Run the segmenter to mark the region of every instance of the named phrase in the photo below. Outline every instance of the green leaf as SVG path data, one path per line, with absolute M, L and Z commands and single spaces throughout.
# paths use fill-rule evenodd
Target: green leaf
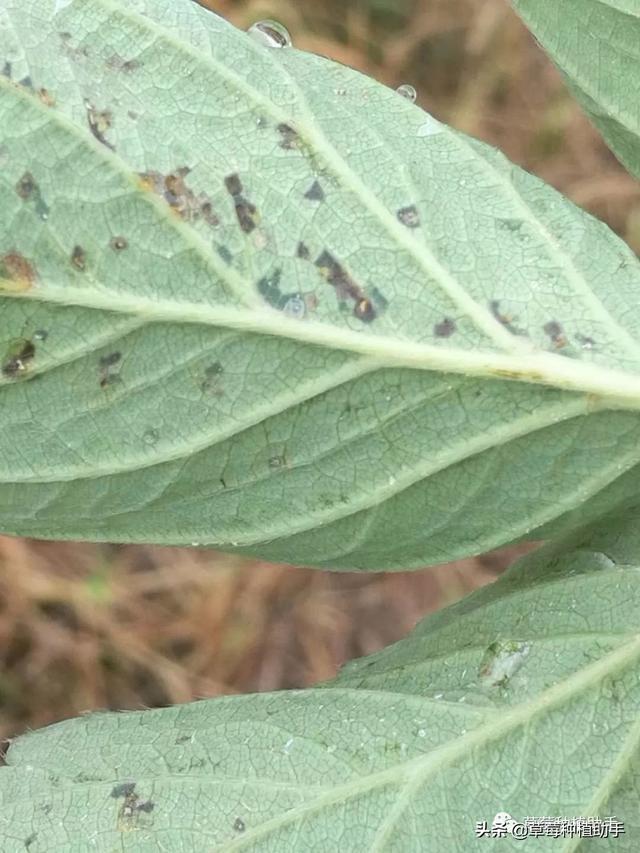
M 611 840 L 611 849 L 632 850 L 640 827 L 638 816 L 640 709 L 640 533 L 637 526 L 611 523 L 608 528 L 548 547 L 521 561 L 496 583 L 425 620 L 410 637 L 373 656 L 353 662 L 336 680 L 316 689 L 208 700 L 180 707 L 131 713 L 101 713 L 63 722 L 19 738 L 8 751 L 8 766 L 0 771 L 0 823 L 7 828 L 2 851 L 36 851 L 186 850 L 327 851 L 483 851 L 490 841 L 475 837 L 475 823 L 506 811 L 518 822 L 529 816 L 615 816 L 626 823 L 626 837 Z M 557 838 L 537 838 L 534 850 L 559 850 Z M 517 850 L 520 842 L 500 840 L 500 849 Z M 576 838 L 559 845 L 565 851 L 580 849 Z
M 271 50 L 188 0 L 4 0 L 0 16 L 0 263 L 0 530 L 25 536 L 206 545 L 332 568 L 408 568 L 479 552 L 540 530 L 584 522 L 638 496 L 636 467 L 640 458 L 640 269 L 631 251 L 604 227 L 488 147 L 447 128 L 399 95 L 350 69 L 293 49 Z
M 640 6 L 636 0 L 512 0 L 514 7 L 564 74 L 571 88 L 600 130 L 613 151 L 630 172 L 640 177 L 640 102 L 638 98 L 638 82 L 640 78 Z

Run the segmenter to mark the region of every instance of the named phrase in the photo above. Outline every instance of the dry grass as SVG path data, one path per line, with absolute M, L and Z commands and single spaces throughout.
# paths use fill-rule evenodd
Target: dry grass
M 221 693 L 305 685 L 331 677 L 342 662 L 377 649 L 405 635 L 420 617 L 492 578 L 513 557 L 513 552 L 415 573 L 371 576 L 327 573 L 254 563 L 211 553 L 182 550 L 36 543 L 0 537 L 0 738 L 96 707 L 139 707 L 168 704 Z M 276 17 L 290 28 L 297 46 L 325 54 L 357 67 L 391 86 L 410 81 L 419 91 L 421 104 L 443 120 L 501 147 L 512 159 L 546 179 L 607 222 L 640 250 L 640 188 L 621 169 L 564 89 L 558 76 L 503 0 L 218 0 L 206 4 L 243 26 L 263 17 Z
M 223 693 L 253 691 L 308 685 L 331 677 L 344 661 L 376 650 L 405 635 L 425 613 L 492 579 L 496 572 L 510 561 L 509 553 L 420 572 L 369 576 L 362 574 L 338 574 L 252 562 L 210 552 L 181 549 L 102 546 L 38 542 L 0 537 L 0 738 L 13 735 L 26 726 L 35 727 L 93 708 L 135 708 L 171 704 Z

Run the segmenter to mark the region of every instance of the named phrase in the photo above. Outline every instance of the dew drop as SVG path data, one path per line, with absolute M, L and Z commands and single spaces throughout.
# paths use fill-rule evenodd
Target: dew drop
M 401 84 L 396 90 L 397 94 L 408 100 L 413 103 L 417 100 L 417 91 L 412 85 L 408 84 Z
M 276 21 L 272 20 L 263 20 L 253 24 L 248 31 L 249 35 L 256 41 L 264 46 L 271 48 L 286 48 L 292 45 L 291 37 L 288 31 L 283 25 Z
M 288 299 L 284 307 L 283 312 L 285 315 L 296 319 L 303 319 L 306 312 L 306 306 L 304 301 L 301 296 L 298 294 Z

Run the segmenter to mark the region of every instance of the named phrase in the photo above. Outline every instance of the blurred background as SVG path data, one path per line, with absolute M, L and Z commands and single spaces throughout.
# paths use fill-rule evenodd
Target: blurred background
M 404 636 L 421 617 L 493 579 L 523 549 L 513 549 L 434 569 L 385 575 L 335 574 L 260 563 L 214 553 L 189 550 L 39 542 L 0 537 L 0 739 L 94 708 L 145 708 L 227 693 L 305 686 L 332 677 L 345 660 L 372 652 Z M 287 26 L 297 47 L 321 53 L 361 70 L 393 88 L 407 82 L 418 90 L 418 102 L 441 120 L 500 147 L 515 162 L 537 174 L 602 219 L 640 251 L 640 185 L 625 174 L 575 104 L 556 72 L 504 0 L 201 0 L 204 4 L 244 29 L 259 19 L 274 18 Z

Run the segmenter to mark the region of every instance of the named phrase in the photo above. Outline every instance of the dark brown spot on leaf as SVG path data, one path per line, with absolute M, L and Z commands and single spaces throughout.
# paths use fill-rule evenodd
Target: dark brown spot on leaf
M 385 311 L 388 306 L 388 301 L 376 286 L 371 288 L 371 297 L 375 305 L 379 312 Z
M 305 194 L 305 198 L 312 201 L 321 202 L 325 200 L 325 193 L 321 185 L 318 180 L 315 180 Z
M 224 369 L 220 362 L 216 361 L 205 368 L 204 375 L 205 377 L 200 386 L 201 390 L 205 393 L 220 397 L 224 396 L 224 390 L 221 384 L 221 379 Z
M 239 817 L 237 817 L 234 822 L 233 827 L 235 831 L 240 832 L 244 832 L 246 829 L 246 825 L 244 821 Z
M 31 288 L 35 282 L 36 274 L 32 265 L 22 254 L 15 252 L 10 252 L 0 257 L 0 292 L 22 292 Z
M 593 338 L 581 334 L 577 334 L 576 339 L 582 348 L 587 350 L 592 349 L 596 346 L 596 342 Z
M 14 379 L 24 375 L 27 371 L 31 362 L 35 356 L 36 350 L 35 346 L 31 340 L 23 339 L 19 339 L 12 344 L 5 356 L 2 366 L 2 373 L 5 377 Z
M 36 213 L 44 220 L 48 219 L 49 209 L 44 200 L 38 185 L 30 172 L 25 172 L 16 184 L 15 188 L 18 195 L 25 201 L 34 201 Z
M 415 205 L 410 205 L 397 210 L 397 216 L 398 220 L 407 227 L 414 229 L 420 227 L 420 219 L 418 210 Z
M 52 107 L 55 105 L 56 101 L 54 96 L 45 88 L 40 88 L 38 91 L 38 95 L 40 100 L 45 106 Z
M 504 314 L 501 310 L 499 300 L 492 300 L 489 304 L 490 309 L 492 314 L 497 321 L 515 335 L 525 335 L 524 331 L 514 325 L 514 321 L 516 318 L 509 314 Z
M 549 336 L 554 347 L 559 349 L 567 345 L 568 342 L 561 325 L 556 321 L 548 321 L 543 328 L 544 332 Z
M 100 364 L 101 368 L 106 368 L 111 367 L 119 363 L 122 357 L 121 352 L 115 351 L 100 358 Z
M 364 298 L 357 302 L 354 308 L 354 314 L 356 317 L 364 322 L 371 322 L 376 316 L 375 309 L 370 299 Z
M 241 180 L 238 174 L 234 173 L 226 177 L 224 182 L 226 188 L 230 195 L 235 196 L 241 194 L 243 189 Z
M 304 242 L 299 242 L 298 244 L 296 253 L 298 258 L 305 260 L 309 260 L 311 255 L 309 249 Z
M 108 69 L 115 71 L 121 71 L 129 74 L 139 68 L 141 64 L 138 60 L 134 59 L 125 60 L 117 54 L 114 54 L 106 60 L 105 64 Z
M 76 244 L 73 249 L 71 256 L 71 262 L 76 269 L 83 271 L 86 269 L 86 253 L 82 246 Z
M 110 794 L 111 798 L 124 798 L 132 795 L 135 791 L 136 783 L 134 782 L 126 782 L 117 785 L 113 788 Z
M 280 147 L 286 150 L 295 150 L 299 144 L 299 136 L 296 130 L 286 123 L 281 123 L 276 127 L 281 136 Z
M 277 268 L 271 275 L 262 277 L 257 283 L 256 287 L 259 293 L 270 306 L 276 309 L 283 311 L 289 315 L 300 318 L 306 313 L 307 304 L 299 292 L 293 292 L 283 293 L 280 286 L 281 273 L 281 269 Z
M 219 220 L 213 211 L 211 201 L 204 201 L 201 205 L 200 209 L 203 219 L 212 227 L 217 227 L 219 224 Z
M 37 185 L 33 176 L 30 172 L 25 172 L 16 184 L 16 191 L 20 198 L 28 201 L 37 190 Z
M 339 302 L 345 302 L 351 300 L 354 304 L 354 316 L 365 322 L 370 322 L 378 315 L 371 300 L 365 292 L 328 250 L 324 250 L 316 260 L 315 264 L 321 274 L 335 289 Z
M 115 799 L 122 799 L 123 801 L 118 810 L 118 830 L 123 831 L 134 829 L 141 824 L 147 825 L 147 823 L 141 814 L 148 814 L 153 811 L 155 807 L 155 803 L 150 800 L 143 801 L 135 791 L 136 783 L 130 782 L 126 782 L 114 787 L 111 792 L 111 797 Z
M 112 127 L 113 119 L 111 112 L 108 110 L 98 110 L 90 103 L 86 100 L 85 105 L 87 113 L 87 118 L 90 130 L 93 136 L 101 143 L 111 150 L 115 150 L 115 146 L 105 138 L 105 133 Z
M 255 205 L 248 200 L 243 194 L 243 188 L 241 180 L 238 174 L 234 173 L 225 178 L 225 186 L 233 200 L 236 214 L 240 227 L 244 233 L 250 233 L 257 227 L 259 220 L 259 214 Z
M 151 171 L 139 174 L 141 185 L 143 189 L 154 192 L 162 197 L 170 206 L 174 212 L 186 221 L 192 222 L 202 219 L 212 227 L 218 227 L 219 219 L 213 210 L 210 199 L 206 193 L 202 192 L 196 195 L 191 188 L 187 186 L 185 178 L 190 174 L 191 169 L 187 167 L 181 167 L 168 175 L 164 175 L 156 171 Z
M 116 368 L 120 363 L 122 356 L 121 352 L 115 351 L 100 358 L 99 365 L 100 383 L 100 387 L 104 388 L 119 381 L 119 376 Z
M 438 337 L 447 338 L 454 334 L 456 330 L 456 324 L 454 320 L 448 317 L 446 317 L 440 322 L 434 325 L 434 334 Z

